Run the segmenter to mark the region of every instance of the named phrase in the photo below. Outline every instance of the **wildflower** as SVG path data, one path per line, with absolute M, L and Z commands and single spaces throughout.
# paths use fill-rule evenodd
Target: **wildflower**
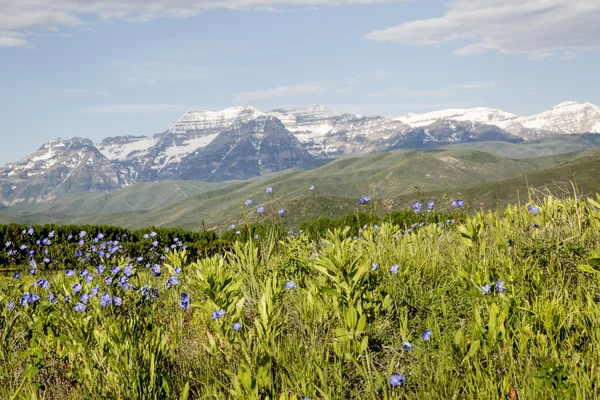
M 88 275 L 89 273 L 87 269 L 85 269 L 79 272 L 80 276 L 84 276 L 83 277 Z
M 11 246 L 13 244 L 11 243 L 13 242 L 9 241 L 5 243 L 5 247 L 7 247 L 7 248 Z
M 152 271 L 155 277 L 156 276 L 160 276 L 161 274 L 160 265 L 153 265 L 152 267 Z
M 464 201 L 459 199 L 460 200 L 455 200 L 451 202 L 451 206 L 460 208 L 464 207 Z
M 181 267 L 176 267 L 174 271 L 176 274 L 180 274 L 182 271 Z
M 100 264 L 99 266 L 98 264 L 97 270 L 97 274 L 100 275 L 105 271 L 106 267 L 104 265 Z
M 74 306 L 74 310 L 77 312 L 81 312 L 80 313 L 85 311 L 87 307 L 86 305 L 80 302 L 79 302 Z
M 116 306 L 121 306 L 122 304 L 122 299 L 120 297 L 114 296 L 112 300 L 113 300 L 113 304 Z
M 111 296 L 107 293 L 106 293 L 101 296 L 100 297 L 100 306 L 105 307 L 111 304 Z
M 297 287 L 294 281 L 290 281 L 286 283 L 285 286 L 288 289 L 296 289 Z
M 82 289 L 82 287 L 80 283 L 78 282 L 72 286 L 72 289 L 74 294 L 78 294 Z
M 40 296 L 34 293 L 33 292 L 30 296 L 29 302 L 32 303 L 33 303 L 39 300 L 40 298 Z
M 416 202 L 412 207 L 415 212 L 417 213 L 421 211 L 422 204 L 420 202 Z
M 131 283 L 128 281 L 126 276 L 121 276 L 119 279 L 119 283 L 121 287 L 125 290 L 129 290 L 131 287 Z
M 152 244 L 153 247 L 158 247 L 159 243 L 158 241 L 153 241 Z
M 43 279 L 36 281 L 35 285 L 43 288 L 47 290 L 49 290 L 51 286 L 50 282 L 44 279 Z
M 214 320 L 216 320 L 224 316 L 226 313 L 224 310 L 220 309 L 212 312 L 211 318 Z
M 80 230 L 79 236 L 81 239 L 85 237 L 87 233 L 85 232 L 87 231 L 82 230 L 81 232 Z
M 28 231 L 28 233 L 31 237 L 35 232 L 33 228 L 32 228 L 31 227 Z
M 20 300 L 20 305 L 24 307 L 25 306 L 29 303 L 30 298 L 31 294 L 29 292 L 25 292 Z
M 105 282 L 107 286 L 110 286 L 112 283 L 112 277 L 110 276 L 106 276 L 104 279 Z
M 404 342 L 402 347 L 407 351 L 411 351 L 412 349 L 412 344 L 408 341 L 406 341 Z
M 44 245 L 47 245 L 48 241 L 48 239 L 46 238 L 44 238 L 41 243 Z
M 309 190 L 312 191 L 316 190 L 315 189 L 315 186 L 313 185 L 311 186 L 310 186 Z
M 46 265 L 50 263 L 51 260 L 48 258 L 44 258 L 43 261 Z
M 150 237 L 156 237 L 157 235 L 157 233 L 155 232 L 151 232 L 150 235 Z
M 15 300 L 10 300 L 8 305 L 8 309 L 9 311 L 13 309 L 15 304 L 14 301 Z
M 73 238 L 73 235 L 69 234 L 67 238 L 68 242 L 69 241 Z
M 186 310 L 190 309 L 189 308 L 190 302 L 190 298 L 189 294 L 185 293 L 181 293 L 180 298 L 180 306 Z M 214 321 L 215 320 L 221 316 L 223 315 L 218 315 L 215 319 L 215 313 L 219 313 L 216 311 L 212 313 L 212 317 Z M 225 312 L 222 309 L 218 311 L 222 311 L 222 312 L 224 316 Z M 156 296 L 157 298 L 158 296 L 158 290 Z
M 497 281 L 495 282 L 496 286 L 498 292 L 501 293 L 505 291 L 504 281 Z
M 376 230 L 380 229 L 378 228 L 380 227 L 376 224 L 372 227 Z
M 423 341 L 429 341 L 431 338 L 433 334 L 434 333 L 430 330 L 425 330 L 427 331 L 422 332 L 421 336 Z
M 118 273 L 121 269 L 119 266 L 114 266 L 116 267 L 113 267 L 110 271 L 112 275 L 114 275 Z
M 86 304 L 87 304 L 90 298 L 90 295 L 86 293 L 85 293 L 80 296 L 80 302 Z
M 138 262 L 143 262 L 144 258 L 142 257 L 137 257 L 136 260 Z
M 65 295 L 64 302 L 65 300 L 65 303 L 69 302 L 70 298 L 70 297 L 69 295 Z
M 271 187 L 267 187 L 265 192 L 269 195 L 273 193 L 273 189 Z
M 126 265 L 123 270 L 124 275 L 128 277 L 132 275 L 133 273 L 133 269 L 132 265 Z
M 20 245 L 20 250 L 24 250 L 27 249 L 27 246 L 23 244 L 24 245 Z
M 144 234 L 143 237 L 144 239 L 148 239 L 149 237 L 149 235 L 148 234 Z
M 242 325 L 242 323 L 241 322 L 237 322 L 232 325 L 232 329 L 237 332 L 238 331 L 241 329 Z
M 405 377 L 399 374 L 392 374 L 389 380 L 389 384 L 393 387 L 397 387 L 398 386 L 406 381 Z
M 98 233 L 96 237 L 96 239 L 100 240 L 104 238 L 104 235 L 102 233 Z
M 255 234 L 254 237 L 255 240 L 258 240 L 259 239 L 259 235 L 257 234 Z
M 81 250 L 77 250 L 76 252 L 76 256 L 77 258 L 81 258 L 83 256 L 83 252 Z
M 285 212 L 285 211 L 283 208 L 279 210 L 278 213 L 279 215 L 283 216 Z
M 235 224 L 231 224 L 230 227 L 230 229 L 233 229 L 231 230 L 235 229 L 236 225 Z
M 171 277 L 167 280 L 166 285 L 167 289 L 171 288 L 171 287 L 179 284 L 179 281 L 177 275 L 171 275 Z
M 485 284 L 482 288 L 481 290 L 483 294 L 488 294 L 491 288 L 491 285 L 489 284 Z
M 396 274 L 398 273 L 399 265 L 400 264 L 396 264 L 390 267 L 390 272 L 394 273 L 392 274 Z
M 16 272 L 13 274 L 13 278 L 15 279 L 19 279 L 21 275 L 19 274 L 21 273 Z
M 58 302 L 58 300 L 55 295 L 54 292 L 50 292 L 48 298 L 51 304 L 54 304 Z
M 359 199 L 359 204 L 366 204 L 370 202 L 371 201 L 371 197 L 369 196 L 364 196 Z
M 257 209 L 257 213 L 259 214 L 263 214 L 264 212 L 264 207 L 260 206 Z
M 252 201 L 251 199 L 247 199 L 244 203 L 247 207 L 248 206 L 252 205 Z
M 240 231 L 236 231 L 235 233 L 236 235 L 240 235 L 242 233 Z
M 371 271 L 373 272 L 377 270 L 378 268 L 378 263 L 372 263 L 372 266 Z
M 538 207 L 532 206 L 534 205 L 530 205 L 529 204 L 528 209 L 533 215 L 535 215 L 539 213 L 541 209 Z
M 532 225 L 532 228 L 536 229 L 539 228 L 539 225 L 536 223 Z
M 428 209 L 428 211 L 430 211 L 434 208 L 435 204 L 435 202 L 433 201 L 429 201 L 431 202 L 426 203 L 426 205 Z
M 85 281 L 89 283 L 93 281 L 94 277 L 92 274 L 89 274 L 85 276 Z

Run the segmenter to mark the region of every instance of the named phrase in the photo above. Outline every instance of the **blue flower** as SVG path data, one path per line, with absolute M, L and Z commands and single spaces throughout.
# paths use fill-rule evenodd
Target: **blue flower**
M 429 201 L 431 202 L 426 203 L 426 205 L 428 209 L 428 210 L 432 210 L 434 208 L 435 204 L 435 202 L 433 201 Z
M 84 241 L 82 238 L 78 243 L 79 246 L 83 246 L 85 242 Z
M 396 274 L 398 273 L 399 265 L 400 264 L 396 264 L 390 267 L 390 272 L 394 273 L 392 274 Z
M 21 275 L 19 274 L 21 273 L 16 272 L 13 274 L 13 278 L 15 279 L 19 279 Z
M 11 246 L 12 244 L 12 242 L 11 241 L 7 241 L 5 244 L 5 248 L 6 246 L 7 248 Z
M 27 246 L 23 244 L 24 245 L 20 245 L 20 250 L 24 250 L 27 249 Z
M 150 235 L 150 237 L 156 237 L 157 235 L 157 233 L 155 232 L 151 232 Z
M 285 211 L 283 208 L 279 210 L 278 213 L 280 215 L 284 215 Z
M 95 297 L 98 293 L 99 289 L 99 285 L 97 285 L 91 289 L 90 293 L 90 297 Z
M 154 241 L 150 244 L 154 247 L 158 247 L 159 243 L 158 241 Z
M 297 287 L 294 281 L 290 281 L 286 283 L 285 286 L 288 289 L 296 289 Z
M 310 186 L 309 190 L 311 191 L 315 190 L 315 186 L 313 185 L 311 186 Z
M 179 281 L 177 275 L 171 275 L 171 277 L 167 280 L 166 285 L 167 288 L 171 288 L 171 287 L 179 284 Z
M 422 204 L 420 202 L 416 202 L 412 207 L 415 212 L 417 213 L 421 211 Z
M 80 296 L 80 302 L 85 303 L 86 305 L 90 298 L 90 295 L 86 293 L 85 293 Z
M 72 289 L 74 294 L 78 294 L 82 289 L 82 287 L 80 283 L 78 282 L 72 286 Z
M 496 286 L 498 292 L 501 293 L 506 289 L 504 285 L 504 281 L 497 281 L 495 282 Z
M 160 276 L 161 274 L 161 272 L 160 265 L 157 264 L 152 266 L 152 271 L 155 276 Z
M 28 233 L 31 237 L 35 232 L 33 228 L 32 228 L 31 227 L 28 231 Z
M 372 266 L 371 271 L 373 272 L 377 270 L 379 265 L 377 264 L 379 263 L 372 263 Z
M 81 312 L 80 313 L 85 311 L 87 307 L 86 305 L 80 302 L 79 302 L 74 306 L 74 310 L 77 312 Z
M 69 234 L 67 238 L 68 242 L 69 241 L 73 238 L 73 235 Z
M 20 300 L 20 305 L 22 306 L 26 306 L 29 302 L 31 294 L 29 292 L 25 292 Z
M 366 204 L 370 202 L 371 201 L 371 197 L 369 196 L 364 196 L 359 199 L 359 204 Z
M 93 281 L 94 277 L 92 274 L 89 274 L 85 276 L 85 281 L 89 283 Z
M 58 302 L 58 300 L 55 296 L 54 292 L 50 292 L 48 298 L 51 304 L 54 304 Z
M 257 213 L 259 214 L 263 214 L 264 212 L 264 207 L 260 206 L 257 209 Z
M 220 309 L 212 312 L 211 318 L 214 320 L 216 320 L 224 316 L 226 313 L 224 310 Z
M 114 275 L 118 273 L 121 269 L 120 266 L 117 266 L 113 267 L 110 271 L 112 275 Z
M 122 304 L 122 299 L 120 297 L 114 296 L 112 300 L 113 300 L 113 304 L 116 306 L 121 306 Z
M 397 387 L 398 386 L 406 381 L 405 377 L 399 374 L 392 374 L 389 380 L 389 384 L 393 387 Z
M 110 286 L 112 283 L 112 277 L 110 276 L 106 276 L 104 279 L 104 280 L 106 284 L 106 285 Z
M 8 309 L 9 311 L 13 309 L 15 304 L 14 301 L 15 300 L 10 300 L 8 305 Z
M 88 270 L 86 269 L 83 270 L 79 272 L 80 276 L 85 276 L 89 274 Z
M 267 193 L 265 194 L 271 194 L 273 193 L 273 189 L 271 187 L 267 187 L 265 192 Z
M 236 231 L 235 233 L 236 235 L 240 235 L 242 233 L 240 231 Z
M 181 293 L 180 298 L 180 306 L 186 310 L 188 310 L 190 305 L 190 298 L 189 294 L 185 293 Z M 216 315 L 214 314 L 218 311 L 214 311 L 212 315 L 213 319 L 217 319 L 213 317 Z M 158 297 L 158 294 L 155 296 Z M 225 313 L 223 310 L 223 314 Z
M 533 215 L 535 215 L 539 213 L 541 209 L 538 207 L 532 206 L 534 205 L 530 205 L 529 204 L 528 209 Z
M 485 284 L 481 289 L 482 293 L 484 294 L 488 294 L 491 288 L 491 285 L 489 284 Z
M 180 274 L 182 271 L 181 267 L 176 267 L 174 271 L 176 274 Z
M 412 345 L 409 341 L 405 341 L 402 346 L 406 351 L 411 351 L 412 349 Z
M 43 279 L 36 281 L 35 285 L 43 288 L 47 290 L 49 290 L 51 286 L 50 282 L 44 279 Z
M 87 234 L 86 231 L 82 230 L 81 232 L 80 230 L 79 236 L 80 238 L 84 238 L 86 235 Z
M 149 235 L 148 234 L 144 234 L 143 237 L 144 239 L 148 239 L 149 237 Z
M 43 246 L 44 245 L 47 245 L 48 241 L 47 237 L 46 239 L 45 237 L 42 241 Z
M 425 330 L 427 331 L 422 332 L 421 336 L 423 341 L 429 341 L 431 338 L 433 334 L 434 333 L 430 330 Z
M 132 275 L 133 273 L 133 269 L 132 265 L 126 265 L 123 270 L 124 275 L 128 277 Z
M 142 257 L 137 257 L 136 260 L 138 262 L 143 262 L 144 258 Z
M 119 282 L 120 286 L 125 290 L 129 290 L 131 288 L 131 284 L 127 279 L 127 277 L 122 275 L 121 277 L 120 275 Z
M 259 235 L 257 234 L 256 234 L 253 236 L 255 240 L 258 240 L 259 239 Z
M 100 296 L 100 306 L 105 307 L 111 304 L 111 300 L 112 300 L 111 296 L 107 293 L 106 293 Z
M 237 332 L 238 331 L 242 328 L 242 324 L 241 322 L 237 322 L 232 325 L 232 329 Z
M 252 205 L 252 201 L 251 199 L 247 199 L 244 203 L 247 207 L 248 206 Z
M 100 275 L 105 271 L 106 267 L 104 265 L 100 264 L 99 266 L 98 264 L 97 270 L 97 274 Z
M 452 207 L 456 207 L 460 208 L 464 207 L 464 201 L 459 199 L 460 200 L 455 200 L 451 202 Z

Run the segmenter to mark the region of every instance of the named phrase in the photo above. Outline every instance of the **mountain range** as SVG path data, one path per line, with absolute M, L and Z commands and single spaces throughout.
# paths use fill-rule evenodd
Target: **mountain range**
M 129 136 L 109 137 L 98 143 L 83 138 L 57 139 L 44 144 L 38 151 L 21 160 L 0 167 L 0 205 L 8 206 L 24 203 L 36 203 L 51 200 L 66 194 L 89 191 L 107 193 L 142 182 L 189 180 L 216 182 L 250 179 L 293 168 L 301 168 L 340 156 L 376 153 L 399 149 L 422 149 L 454 144 L 494 141 L 508 143 L 517 143 L 556 135 L 600 132 L 600 108 L 589 103 L 564 102 L 540 114 L 522 117 L 499 110 L 487 108 L 453 109 L 427 113 L 384 117 L 334 112 L 320 105 L 294 109 L 279 109 L 263 112 L 248 106 L 230 108 L 219 112 L 203 111 L 188 112 L 166 131 L 150 136 Z

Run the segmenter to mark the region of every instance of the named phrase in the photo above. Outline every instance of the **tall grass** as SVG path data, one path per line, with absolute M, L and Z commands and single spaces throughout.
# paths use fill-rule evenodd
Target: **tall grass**
M 600 398 L 600 195 L 594 200 L 546 198 L 536 215 L 525 207 L 509 206 L 502 210 L 476 213 L 457 226 L 432 222 L 409 232 L 389 222 L 361 229 L 357 239 L 348 235 L 349 228 L 335 230 L 313 242 L 307 235 L 291 236 L 276 243 L 274 237 L 238 242 L 224 255 L 188 261 L 185 251 L 169 252 L 159 278 L 139 267 L 128 278 L 139 290 L 101 284 L 100 295 L 106 291 L 123 298 L 123 306 L 100 307 L 97 296 L 90 300 L 84 313 L 75 312 L 72 285 L 81 277 L 66 277 L 61 273 L 48 277 L 59 302 L 49 304 L 45 290 L 30 284 L 39 277 L 3 280 L 0 293 L 0 398 L 52 398 L 131 399 L 135 398 L 406 399 L 587 399 Z M 18 304 L 24 291 L 40 293 L 41 301 L 23 307 Z M 180 284 L 166 290 L 164 284 L 181 266 Z M 160 290 L 160 298 L 142 294 L 141 286 L 147 283 Z M 406 381 L 394 387 L 389 382 L 392 373 L 401 374 Z M 182 292 L 190 293 L 190 309 L 180 306 Z M 98 283 L 109 271 L 84 286 L 83 293 Z M 17 301 L 13 310 L 7 310 L 10 299 Z

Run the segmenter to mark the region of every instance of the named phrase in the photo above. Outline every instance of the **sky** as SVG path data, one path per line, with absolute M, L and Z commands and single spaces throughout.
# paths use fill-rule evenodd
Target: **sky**
M 165 131 L 189 110 L 218 110 L 237 105 L 251 105 L 261 110 L 323 104 L 336 111 L 375 115 L 401 115 L 449 108 L 490 107 L 521 115 L 537 114 L 565 100 L 600 104 L 600 0 L 168 0 L 0 0 L 0 164 L 21 159 L 54 138 L 86 137 L 98 142 L 108 136 L 149 135 Z

